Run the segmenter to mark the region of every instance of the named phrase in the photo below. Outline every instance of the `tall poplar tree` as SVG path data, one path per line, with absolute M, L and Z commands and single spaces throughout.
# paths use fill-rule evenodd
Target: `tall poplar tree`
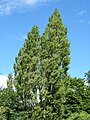
M 62 119 L 63 113 L 63 105 L 65 93 L 65 80 L 67 77 L 67 72 L 69 68 L 70 58 L 70 48 L 69 50 L 70 44 L 67 37 L 67 28 L 63 25 L 61 17 L 59 12 L 56 8 L 54 12 L 52 15 L 49 19 L 49 22 L 47 26 L 46 27 L 45 31 L 42 36 L 41 41 L 41 50 L 42 48 L 41 57 L 41 66 L 43 73 L 43 79 L 45 79 L 45 83 L 43 85 L 43 91 L 45 91 L 44 96 L 42 102 L 42 103 L 44 102 L 43 110 L 44 118 L 48 120 L 49 119 L 53 119 L 58 120 Z M 47 109 L 49 111 L 47 112 Z M 51 114 L 49 113 L 51 112 Z M 47 119 L 46 117 L 47 115 Z
M 18 55 L 16 59 L 16 62 L 14 66 L 15 74 L 15 88 L 21 99 L 21 101 L 23 105 L 24 110 L 27 110 L 32 108 L 32 106 L 33 106 L 38 102 L 37 99 L 37 89 L 38 75 L 37 75 L 39 63 L 40 63 L 40 40 L 39 31 L 37 26 L 33 26 L 32 31 L 28 33 L 27 38 L 26 40 L 25 38 L 25 42 L 24 45 L 20 50 Z

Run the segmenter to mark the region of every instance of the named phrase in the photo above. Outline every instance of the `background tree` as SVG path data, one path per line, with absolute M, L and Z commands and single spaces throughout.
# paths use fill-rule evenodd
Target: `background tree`
M 66 109 L 65 110 L 65 114 L 64 118 L 66 119 L 68 117 L 72 114 L 74 113 L 78 113 L 82 110 L 83 112 L 83 101 L 85 88 L 84 84 L 84 80 L 80 78 L 70 78 L 67 84 L 69 83 L 69 85 L 67 86 L 69 86 L 67 90 L 66 91 L 66 97 L 65 95 L 66 100 L 64 104 Z
M 87 79 L 88 86 L 90 86 L 90 69 L 89 71 L 85 73 L 86 81 Z
M 90 114 L 90 69 L 89 71 L 85 73 L 85 79 L 86 77 L 85 82 L 85 94 L 83 102 L 83 107 L 84 111 L 85 111 Z
M 20 101 L 18 96 L 16 92 L 13 88 L 13 81 L 12 74 L 9 74 L 8 76 L 7 83 L 7 87 L 0 90 L 0 120 L 10 120 L 11 119 L 16 120 L 15 114 L 20 110 L 19 107 L 20 109 L 21 103 L 18 102 Z
M 89 114 L 84 111 L 79 112 L 81 113 L 76 113 L 78 112 L 71 114 L 71 116 L 67 119 L 65 120 L 89 120 L 90 118 L 90 114 Z
M 7 83 L 7 87 L 9 90 L 13 90 L 14 85 L 13 84 L 13 75 L 10 73 L 8 76 Z

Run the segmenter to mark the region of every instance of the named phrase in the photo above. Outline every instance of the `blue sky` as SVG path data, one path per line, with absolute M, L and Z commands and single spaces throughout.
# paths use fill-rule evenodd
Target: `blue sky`
M 30 31 L 33 25 L 38 25 L 40 30 L 40 35 L 44 31 L 46 24 L 47 26 L 49 15 L 50 17 L 56 7 L 57 8 L 58 8 L 60 12 L 64 24 L 68 29 L 68 38 L 71 44 L 70 48 L 71 52 L 71 61 L 69 73 L 72 77 L 84 77 L 84 73 L 88 71 L 90 68 L 90 57 L 89 53 L 90 49 L 90 6 L 90 0 L 0 0 L 0 73 L 6 74 L 7 75 L 9 73 L 13 73 L 13 66 L 15 58 L 17 55 L 19 50 L 22 46 L 24 42 L 24 39 L 29 31 Z

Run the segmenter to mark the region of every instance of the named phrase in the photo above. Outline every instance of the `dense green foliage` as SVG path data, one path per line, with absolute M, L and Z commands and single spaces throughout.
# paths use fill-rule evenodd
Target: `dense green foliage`
M 14 67 L 14 78 L 11 73 L 10 75 L 9 73 L 7 83 L 7 88 L 1 89 L 0 90 L 0 120 L 89 120 L 90 118 L 90 71 L 89 71 L 85 74 L 87 83 L 85 86 L 85 79 L 79 78 L 73 78 L 69 76 L 68 72 L 70 61 L 70 44 L 67 37 L 67 28 L 63 25 L 61 17 L 59 12 L 56 8 L 54 12 L 51 16 L 44 32 L 41 37 L 39 34 L 39 30 L 37 26 L 33 26 L 31 30 L 28 34 L 23 46 L 20 50 L 17 57 L 16 56 Z
M 26 39 L 23 47 L 19 52 L 17 59 L 16 57 L 16 62 L 14 66 L 15 74 L 15 87 L 18 94 L 20 98 L 23 105 L 23 109 L 27 110 L 31 108 L 31 106 L 35 105 L 37 102 L 37 84 L 39 75 L 38 72 L 38 68 L 40 60 L 40 38 L 38 28 L 37 26 L 34 26 L 31 31 L 31 32 L 28 33 L 27 39 Z

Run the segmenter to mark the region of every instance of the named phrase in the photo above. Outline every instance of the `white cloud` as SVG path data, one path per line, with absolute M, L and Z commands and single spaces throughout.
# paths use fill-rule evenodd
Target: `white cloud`
M 15 40 L 22 41 L 26 40 L 24 39 L 28 37 L 27 36 L 23 34 L 20 34 L 16 36 L 11 36 L 12 41 L 14 39 Z
M 82 10 L 77 14 L 79 15 L 83 15 L 87 13 L 87 11 L 86 10 Z
M 89 26 L 90 25 L 90 21 L 88 21 Z
M 5 87 L 7 86 L 7 75 L 0 75 L 0 87 L 4 88 Z
M 25 6 L 33 6 L 39 4 L 50 2 L 52 0 L 0 0 L 0 14 L 3 15 L 7 15 L 11 13 L 12 11 L 16 10 Z
M 24 5 L 25 4 L 29 4 L 32 5 L 37 3 L 38 2 L 40 1 L 36 0 L 24 0 L 26 1 L 23 0 Z
M 90 86 L 90 82 L 89 84 L 87 80 L 86 79 L 85 84 L 86 86 Z

